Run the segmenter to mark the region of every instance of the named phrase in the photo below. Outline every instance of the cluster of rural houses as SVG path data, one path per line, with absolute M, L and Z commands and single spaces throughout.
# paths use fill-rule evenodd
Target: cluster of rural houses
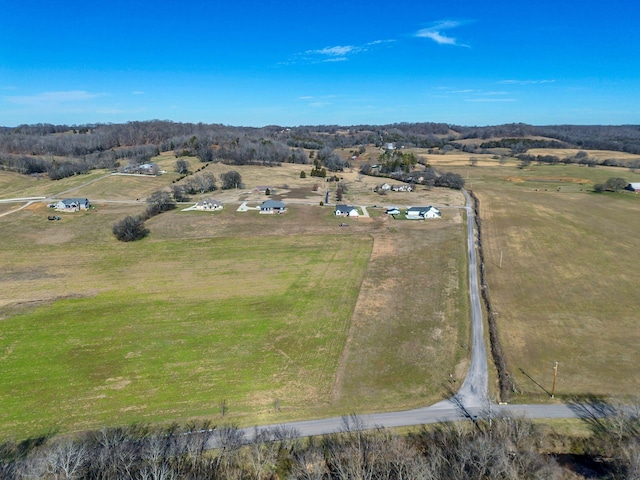
M 441 213 L 436 207 L 430 206 L 411 206 L 406 209 L 405 214 L 405 218 L 411 220 L 423 220 L 430 219 L 441 218 Z M 401 214 L 401 210 L 397 207 L 393 206 L 386 209 L 385 214 L 394 216 Z
M 81 210 L 88 210 L 91 206 L 88 198 L 65 198 L 48 206 L 59 211 L 70 212 L 75 212 Z M 436 208 L 432 206 L 424 207 L 408 207 L 405 212 L 406 219 L 432 219 L 441 217 L 441 212 Z M 271 199 L 262 202 L 259 208 L 261 214 L 281 214 L 287 211 L 284 202 Z M 209 198 L 205 198 L 194 205 L 191 209 L 203 211 L 215 211 L 223 209 L 223 202 Z M 335 206 L 334 215 L 340 217 L 359 217 L 360 215 L 358 208 L 354 206 L 343 204 L 339 204 Z M 390 207 L 386 209 L 385 214 L 394 216 L 402 213 L 398 207 Z
M 420 220 L 441 218 L 441 212 L 436 207 L 430 206 L 426 206 L 422 207 L 408 207 L 405 212 L 405 218 L 412 220 Z M 341 217 L 359 217 L 359 212 L 357 207 L 343 204 L 340 204 L 335 207 L 334 215 Z M 385 213 L 394 217 L 401 214 L 401 211 L 397 206 L 386 208 Z
M 207 198 L 198 202 L 194 205 L 193 209 L 197 210 L 212 211 L 219 210 L 223 209 L 223 203 L 217 200 L 209 199 L 211 198 Z

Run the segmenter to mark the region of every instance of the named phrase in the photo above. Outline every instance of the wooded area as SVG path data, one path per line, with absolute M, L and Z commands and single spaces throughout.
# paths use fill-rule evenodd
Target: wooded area
M 402 123 L 389 125 L 327 126 L 301 126 L 289 128 L 274 126 L 258 128 L 228 126 L 217 124 L 196 124 L 154 120 L 121 124 L 103 124 L 76 126 L 40 124 L 0 128 L 0 167 L 26 174 L 47 173 L 52 180 L 100 168 L 113 168 L 144 163 L 162 151 L 174 151 L 177 157 L 193 156 L 204 162 L 221 162 L 235 165 L 293 163 L 308 164 L 310 155 L 303 149 L 318 151 L 316 156 L 329 171 L 339 171 L 348 166 L 348 161 L 335 154 L 335 148 L 359 148 L 365 145 L 383 146 L 393 144 L 408 148 L 416 147 L 434 149 L 434 154 L 458 149 L 473 153 L 489 153 L 491 148 L 509 148 L 513 155 L 522 154 L 530 148 L 556 148 L 601 149 L 640 154 L 640 126 L 536 126 L 521 124 L 479 127 L 466 127 L 436 123 Z

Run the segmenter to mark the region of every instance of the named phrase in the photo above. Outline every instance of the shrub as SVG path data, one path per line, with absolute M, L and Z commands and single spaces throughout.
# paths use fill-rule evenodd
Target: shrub
M 134 217 L 132 216 L 127 216 L 121 221 L 113 225 L 112 230 L 116 238 L 121 241 L 126 242 L 139 240 L 148 235 L 149 231 L 148 229 L 144 227 L 144 219 L 139 216 Z

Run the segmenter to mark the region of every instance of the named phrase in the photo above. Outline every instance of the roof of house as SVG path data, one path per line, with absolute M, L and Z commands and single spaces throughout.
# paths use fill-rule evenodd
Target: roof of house
M 640 183 L 636 182 L 632 182 L 631 184 L 630 182 L 627 188 L 630 188 L 636 190 L 640 190 Z
M 277 201 L 269 199 L 264 201 L 261 206 L 261 209 L 284 209 L 285 207 L 284 203 L 280 201 Z
M 432 206 L 423 206 L 421 207 L 408 207 L 407 209 L 407 213 L 411 212 L 420 213 L 424 213 L 433 210 L 437 212 L 439 212 L 440 211 L 436 208 Z
M 82 204 L 89 203 L 88 199 L 86 198 L 67 198 L 62 200 L 62 201 L 65 205 L 78 204 Z
M 336 205 L 335 209 L 336 211 L 345 212 L 356 210 L 356 207 L 347 205 L 345 204 L 338 204 L 340 205 Z
M 407 208 L 407 212 L 420 212 L 428 210 L 431 207 L 419 206 L 411 206 Z

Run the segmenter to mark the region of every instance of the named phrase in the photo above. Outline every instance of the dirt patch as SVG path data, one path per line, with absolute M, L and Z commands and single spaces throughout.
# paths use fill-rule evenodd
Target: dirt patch
M 0 320 L 11 317 L 28 310 L 47 305 L 59 300 L 90 297 L 98 293 L 97 292 L 92 294 L 74 294 L 59 296 L 55 296 L 50 298 L 42 299 L 21 301 L 12 303 L 7 303 L 3 305 L 0 304 Z

